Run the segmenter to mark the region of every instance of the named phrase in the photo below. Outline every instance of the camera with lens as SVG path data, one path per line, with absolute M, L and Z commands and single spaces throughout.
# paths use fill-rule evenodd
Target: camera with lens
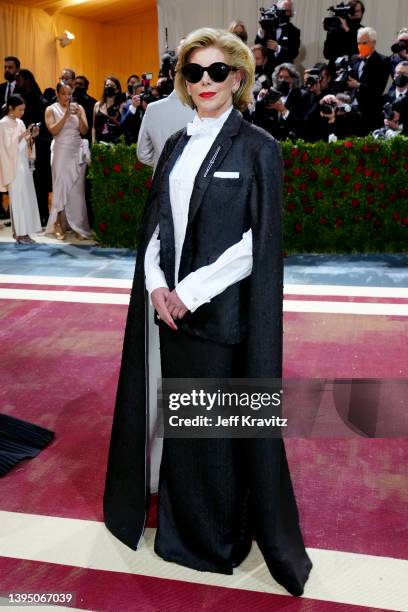
M 273 4 L 268 10 L 262 7 L 259 9 L 261 17 L 260 18 L 259 23 L 261 27 L 265 32 L 264 42 L 266 46 L 266 41 L 270 39 L 276 40 L 276 30 L 281 27 L 289 23 L 290 19 L 286 14 L 285 9 L 278 8 L 277 4 Z
M 332 14 L 332 16 L 328 17 L 323 20 L 323 27 L 325 31 L 330 32 L 336 31 L 341 29 L 341 23 L 339 18 L 345 19 L 354 13 L 354 8 L 342 2 L 337 5 L 330 7 L 326 10 Z
M 140 93 L 140 101 L 141 103 L 144 102 L 147 104 L 148 104 L 157 100 L 152 94 L 149 90 L 148 92 Z
M 334 102 L 330 103 L 325 103 L 321 105 L 321 113 L 325 115 L 330 115 L 334 112 L 336 111 L 337 106 L 338 105 Z
M 282 96 L 282 92 L 281 92 L 273 87 L 269 87 L 268 91 L 264 98 L 263 98 L 262 102 L 266 105 L 274 104 L 280 100 Z
M 394 104 L 391 102 L 389 102 L 385 104 L 383 108 L 383 115 L 385 119 L 389 120 L 393 120 L 394 118 L 394 110 L 395 112 Z
M 336 77 L 333 84 L 335 92 L 338 93 L 347 91 L 347 82 L 349 78 L 358 79 L 358 76 L 351 66 L 349 56 L 342 56 L 335 59 Z
M 177 62 L 177 58 L 175 50 L 166 50 L 161 57 L 161 61 L 160 76 L 168 78 L 170 70 L 174 72 Z
M 305 81 L 305 86 L 310 87 L 314 86 L 319 82 L 321 74 L 321 70 L 317 68 L 313 68 L 306 70 L 306 71 L 308 75 Z
M 391 50 L 394 54 L 398 54 L 402 51 L 408 51 L 408 39 L 404 39 L 397 42 L 391 46 Z

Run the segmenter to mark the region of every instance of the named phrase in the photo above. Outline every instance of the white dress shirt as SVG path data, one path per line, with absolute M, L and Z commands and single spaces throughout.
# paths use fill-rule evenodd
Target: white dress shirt
M 241 280 L 252 272 L 252 234 L 251 229 L 244 233 L 241 241 L 230 247 L 219 256 L 216 261 L 189 274 L 179 283 L 177 282 L 181 256 L 187 225 L 190 201 L 196 175 L 202 163 L 233 107 L 232 106 L 218 118 L 200 118 L 195 114 L 192 124 L 188 124 L 188 133 L 193 134 L 173 167 L 169 178 L 170 198 L 174 228 L 175 252 L 175 284 L 178 296 L 188 309 L 193 312 L 200 306 L 222 292 L 229 286 Z M 159 226 L 157 226 L 146 250 L 144 266 L 147 291 L 150 295 L 156 288 L 168 286 L 159 264 L 160 254 Z

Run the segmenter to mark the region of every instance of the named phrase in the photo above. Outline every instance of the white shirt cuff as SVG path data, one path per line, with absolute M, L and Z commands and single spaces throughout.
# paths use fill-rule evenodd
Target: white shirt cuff
M 176 293 L 185 306 L 192 312 L 205 303 L 212 301 L 206 293 L 202 291 L 192 273 L 180 282 L 176 287 Z
M 129 108 L 128 110 L 133 114 L 135 114 L 137 109 L 136 110 L 136 106 L 135 108 L 132 103 L 131 105 L 130 103 Z

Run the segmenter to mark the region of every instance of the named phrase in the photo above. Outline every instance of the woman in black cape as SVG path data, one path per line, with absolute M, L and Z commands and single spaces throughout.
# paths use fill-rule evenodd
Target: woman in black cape
M 250 102 L 254 76 L 254 62 L 251 52 L 239 38 L 223 30 L 205 28 L 192 32 L 185 40 L 179 54 L 175 86 L 180 99 L 198 111 L 192 123 L 169 138 L 163 150 L 146 204 L 128 316 L 110 447 L 104 498 L 105 522 L 111 533 L 135 550 L 143 534 L 149 494 L 149 403 L 148 308 L 151 301 L 160 330 L 160 358 L 163 378 L 280 378 L 282 365 L 282 244 L 281 240 L 282 162 L 280 147 L 269 134 L 243 120 L 242 113 Z M 161 558 L 198 570 L 231 574 L 248 554 L 255 536 L 272 576 L 292 594 L 301 596 L 312 565 L 304 547 L 283 439 L 178 439 L 164 438 L 158 496 L 158 526 L 155 539 L 155 551 Z

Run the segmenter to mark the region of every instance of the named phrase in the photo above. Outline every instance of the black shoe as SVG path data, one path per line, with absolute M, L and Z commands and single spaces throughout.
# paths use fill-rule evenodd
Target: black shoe
M 6 227 L 11 227 L 11 222 L 7 222 L 3 224 L 5 228 Z

